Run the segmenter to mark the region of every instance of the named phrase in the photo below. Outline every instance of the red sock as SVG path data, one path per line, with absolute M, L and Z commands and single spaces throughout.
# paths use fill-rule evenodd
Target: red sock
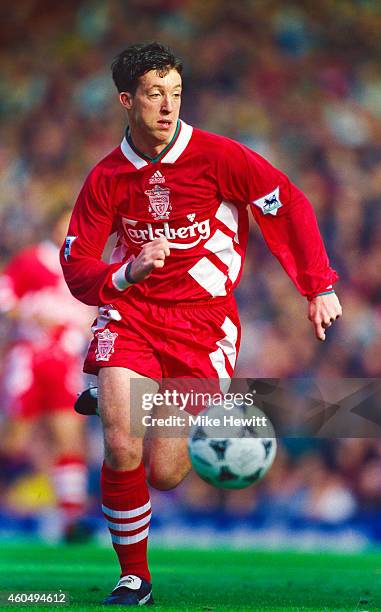
M 110 468 L 104 463 L 102 469 L 101 477 L 102 499 L 102 509 L 109 527 L 114 548 L 117 554 L 121 568 L 121 577 L 130 574 L 136 575 L 150 582 L 150 573 L 148 568 L 147 553 L 148 533 L 151 514 L 151 507 L 144 466 L 142 462 L 136 469 L 127 471 L 116 471 Z
M 62 511 L 66 521 L 74 520 L 83 514 L 87 499 L 87 467 L 82 457 L 74 454 L 72 455 L 62 455 L 58 457 L 53 467 L 53 483 L 56 495 L 58 508 Z

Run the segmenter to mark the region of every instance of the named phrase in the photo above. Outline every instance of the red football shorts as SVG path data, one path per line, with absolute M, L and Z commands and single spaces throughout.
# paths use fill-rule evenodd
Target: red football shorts
M 82 377 L 80 371 L 80 357 L 64 350 L 57 341 L 43 345 L 25 341 L 20 341 L 11 347 L 5 357 L 1 383 L 3 399 L 6 412 L 10 418 L 32 419 L 53 412 L 67 410 L 73 412 L 73 405 L 82 386 Z
M 141 375 L 157 380 L 172 378 L 216 379 L 217 380 L 230 379 L 233 373 L 240 342 L 240 324 L 234 296 L 228 296 L 223 298 L 217 298 L 212 301 L 171 305 L 148 302 L 141 298 L 135 298 L 102 307 L 92 329 L 94 334 L 84 366 L 84 371 L 91 374 L 97 374 L 100 368 L 114 366 L 125 367 Z

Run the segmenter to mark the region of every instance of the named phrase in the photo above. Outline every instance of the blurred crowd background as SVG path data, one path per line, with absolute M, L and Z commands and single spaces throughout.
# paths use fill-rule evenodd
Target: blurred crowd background
M 66 204 L 71 206 L 89 169 L 121 141 L 125 122 L 108 69 L 114 55 L 127 45 L 142 40 L 158 40 L 172 46 L 185 62 L 182 118 L 193 125 L 237 139 L 260 153 L 290 176 L 313 202 L 333 266 L 341 275 L 337 288 L 346 316 L 330 330 L 325 344 L 316 343 L 306 316 L 306 305 L 267 248 L 254 224 L 243 276 L 237 295 L 244 332 L 237 377 L 333 377 L 378 378 L 381 371 L 381 5 L 375 0 L 322 0 L 318 3 L 274 0 L 107 0 L 70 0 L 53 4 L 47 0 L 20 0 L 13 6 L 0 7 L 0 122 L 0 264 L 3 269 L 16 252 L 49 236 L 52 214 Z M 358 529 L 361 536 L 381 539 L 381 440 L 360 439 L 283 441 L 274 467 L 262 483 L 243 492 L 224 494 L 209 487 L 192 475 L 172 494 L 153 493 L 157 527 L 164 529 L 167 521 L 199 521 L 201 525 L 228 526 L 269 529 L 283 524 L 288 529 L 333 528 Z M 0 467 L 0 507 L 10 529 L 34 529 L 45 515 L 45 534 L 55 496 L 44 460 L 44 441 L 40 431 L 35 443 L 16 455 L 3 450 Z M 97 421 L 89 419 L 87 437 L 89 476 L 88 516 L 98 520 L 98 475 L 101 441 Z M 13 320 L 4 312 L 0 322 L 2 363 L 13 338 Z M 13 417 L 2 413 L 3 426 Z

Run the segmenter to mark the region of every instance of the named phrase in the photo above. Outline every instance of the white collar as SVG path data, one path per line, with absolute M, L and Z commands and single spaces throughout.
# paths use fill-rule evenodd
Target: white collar
M 177 138 L 172 146 L 164 156 L 160 160 L 161 163 L 175 163 L 186 148 L 192 135 L 193 127 L 180 120 L 180 130 Z M 142 157 L 131 147 L 126 138 L 124 138 L 120 146 L 125 157 L 138 169 L 148 165 L 150 162 Z

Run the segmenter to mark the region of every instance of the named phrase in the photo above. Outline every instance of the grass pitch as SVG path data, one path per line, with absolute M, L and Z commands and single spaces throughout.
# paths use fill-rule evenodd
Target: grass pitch
M 381 553 L 343 554 L 240 551 L 220 550 L 155 549 L 151 551 L 150 558 L 154 588 L 155 606 L 152 610 L 173 612 L 188 611 L 249 611 L 273 610 L 282 611 L 317 610 L 366 611 L 381 610 Z M 67 591 L 70 596 L 70 606 L 0 605 L 0 610 L 78 610 L 86 611 L 126 610 L 120 606 L 104 607 L 98 603 L 114 587 L 118 574 L 118 566 L 113 551 L 92 545 L 81 546 L 9 545 L 2 544 L 0 558 L 1 591 Z

